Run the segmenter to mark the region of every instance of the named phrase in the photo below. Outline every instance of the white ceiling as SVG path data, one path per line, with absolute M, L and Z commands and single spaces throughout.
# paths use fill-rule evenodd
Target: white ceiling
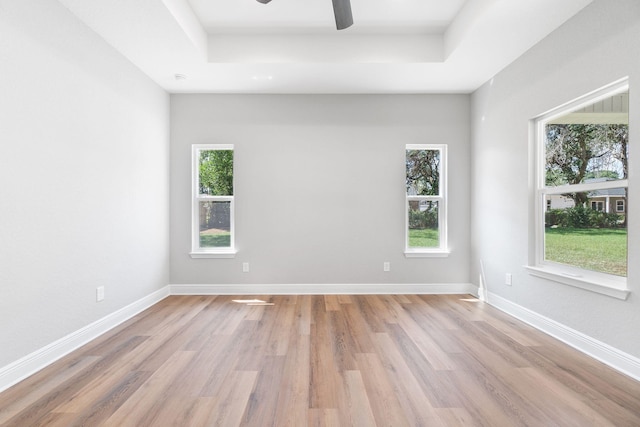
M 332 0 L 273 0 L 266 6 L 254 0 L 187 0 L 207 32 L 212 33 L 243 27 L 251 31 L 294 29 L 302 32 L 314 30 L 327 32 L 335 30 Z M 356 25 L 350 32 L 365 29 L 378 29 L 386 27 L 410 27 L 431 30 L 442 33 L 457 14 L 466 2 L 461 0 L 351 0 Z
M 336 31 L 331 0 L 273 0 L 266 5 L 250 0 L 58 0 L 162 87 L 171 93 L 200 92 L 223 93 L 469 93 L 477 88 L 593 0 L 351 0 L 354 25 L 346 30 Z

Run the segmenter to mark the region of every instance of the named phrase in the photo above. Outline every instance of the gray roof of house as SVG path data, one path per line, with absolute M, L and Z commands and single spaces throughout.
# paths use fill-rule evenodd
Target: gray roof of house
M 602 189 L 591 191 L 588 193 L 589 197 L 595 197 L 614 196 L 625 197 L 626 195 L 625 188 L 615 188 L 611 189 Z

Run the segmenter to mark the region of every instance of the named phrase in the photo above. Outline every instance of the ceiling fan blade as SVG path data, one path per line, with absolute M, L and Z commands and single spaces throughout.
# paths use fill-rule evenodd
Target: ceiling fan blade
M 337 29 L 340 30 L 345 29 L 349 27 L 353 24 L 353 19 L 350 0 L 332 0 Z

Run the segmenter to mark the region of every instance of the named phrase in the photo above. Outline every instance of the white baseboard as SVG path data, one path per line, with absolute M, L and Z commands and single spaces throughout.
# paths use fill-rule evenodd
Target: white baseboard
M 80 329 L 30 354 L 0 369 L 0 392 L 8 388 L 58 360 L 73 351 L 129 319 L 165 298 L 169 295 L 169 287 L 167 286 Z
M 555 321 L 514 303 L 490 292 L 487 299 L 489 304 L 522 321 L 544 332 L 586 354 L 631 377 L 640 381 L 640 359 L 635 357 Z
M 477 287 L 469 283 L 461 283 L 457 284 L 239 284 L 227 285 L 211 284 L 207 285 L 177 284 L 170 285 L 171 295 L 309 295 L 332 294 L 470 294 L 477 295 Z

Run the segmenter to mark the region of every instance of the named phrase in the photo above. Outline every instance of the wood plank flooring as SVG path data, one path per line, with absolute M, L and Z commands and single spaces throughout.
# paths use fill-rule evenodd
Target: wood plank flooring
M 0 426 L 293 426 L 640 426 L 640 383 L 625 376 L 473 298 L 459 295 L 328 296 L 172 296 L 0 395 Z M 234 301 L 260 298 L 265 304 Z

